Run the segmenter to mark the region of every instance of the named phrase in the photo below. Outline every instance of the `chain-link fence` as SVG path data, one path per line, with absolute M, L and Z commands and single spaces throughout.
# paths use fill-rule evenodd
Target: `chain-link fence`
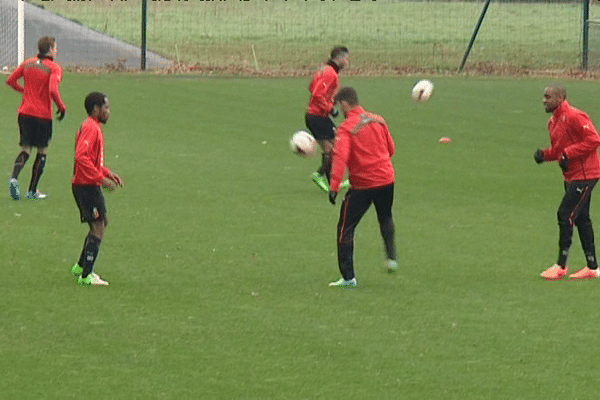
M 18 38 L 17 34 L 18 30 L 17 11 L 17 6 L 16 2 L 8 2 L 0 1 L 0 68 L 14 63 L 18 56 Z
M 215 1 L 187 0 L 147 1 L 147 47 L 179 64 L 191 64 L 212 68 L 299 71 L 310 70 L 324 59 L 332 46 L 341 43 L 350 49 L 353 69 L 359 71 L 376 71 L 414 69 L 455 70 L 459 65 L 485 1 L 325 0 L 229 0 Z M 549 0 L 538 2 L 492 0 L 464 69 L 485 65 L 533 69 L 553 69 L 576 68 L 581 65 L 582 29 L 582 0 Z M 92 29 L 140 47 L 142 23 L 142 0 L 113 1 L 109 0 L 77 1 L 55 0 L 35 0 L 36 4 Z M 600 6 L 592 5 L 591 17 L 598 13 Z

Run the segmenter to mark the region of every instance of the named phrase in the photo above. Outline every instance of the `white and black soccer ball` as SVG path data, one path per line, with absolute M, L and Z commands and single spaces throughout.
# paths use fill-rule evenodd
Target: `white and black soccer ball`
M 418 103 L 427 101 L 431 97 L 433 93 L 434 87 L 433 83 L 430 80 L 425 79 L 418 81 L 415 85 L 412 90 L 412 97 L 413 101 Z
M 316 149 L 317 143 L 313 136 L 309 132 L 305 130 L 299 130 L 294 132 L 290 140 L 290 146 L 293 153 L 301 157 L 310 157 L 314 154 Z

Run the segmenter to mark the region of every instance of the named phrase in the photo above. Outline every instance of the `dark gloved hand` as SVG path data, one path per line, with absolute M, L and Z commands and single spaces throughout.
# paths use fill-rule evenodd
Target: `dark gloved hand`
M 543 152 L 541 149 L 537 149 L 535 153 L 534 154 L 534 159 L 537 164 L 541 164 L 544 160 L 544 157 Z
M 337 109 L 333 108 L 332 109 L 330 112 L 330 115 L 334 118 L 335 118 L 339 115 L 339 111 Z
M 329 200 L 332 205 L 335 205 L 335 203 L 338 192 L 333 191 L 329 191 L 328 198 L 329 196 Z
M 56 114 L 57 114 L 57 119 L 58 121 L 62 121 L 66 113 L 66 110 L 64 109 L 61 110 L 59 109 Z
M 568 159 L 565 153 L 559 159 L 559 165 L 564 172 L 567 172 L 568 170 Z

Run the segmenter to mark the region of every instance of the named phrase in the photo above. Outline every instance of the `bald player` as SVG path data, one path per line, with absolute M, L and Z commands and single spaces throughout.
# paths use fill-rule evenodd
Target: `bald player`
M 600 160 L 597 149 L 600 145 L 600 137 L 589 116 L 584 112 L 568 104 L 566 90 L 562 84 L 557 83 L 547 86 L 544 91 L 543 104 L 546 111 L 552 114 L 548 122 L 548 128 L 551 147 L 537 150 L 534 154 L 535 161 L 539 164 L 546 161 L 557 161 L 563 173 L 565 192 L 557 213 L 559 229 L 559 252 L 557 262 L 541 274 L 542 278 L 552 280 L 561 279 L 568 274 L 567 260 L 575 226 L 577 227 L 581 243 L 586 259 L 587 266 L 576 273 L 570 275 L 570 279 L 596 279 L 599 275 L 592 222 L 590 218 L 590 204 L 592 191 L 600 177 Z

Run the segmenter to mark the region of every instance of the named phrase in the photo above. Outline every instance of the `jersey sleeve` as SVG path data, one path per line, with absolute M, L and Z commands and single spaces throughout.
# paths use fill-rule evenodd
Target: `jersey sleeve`
M 23 65 L 21 65 L 11 74 L 10 74 L 6 82 L 7 85 L 11 87 L 15 90 L 22 93 L 24 92 L 24 87 L 18 83 L 19 82 L 17 81 L 23 77 L 24 69 Z
M 326 69 L 320 82 L 317 83 L 313 89 L 312 94 L 318 107 L 325 112 L 329 113 L 333 107 L 333 99 L 334 93 L 338 85 L 338 81 L 337 74 L 330 69 Z
M 51 97 L 57 106 L 59 110 L 63 112 L 66 111 L 66 107 L 64 103 L 61 98 L 59 90 L 59 85 L 62 79 L 62 71 L 59 66 L 55 66 L 52 70 L 49 83 L 49 88 Z
M 542 149 L 543 156 L 543 160 L 546 161 L 556 161 L 560 155 L 557 153 L 560 151 L 552 142 L 552 136 L 551 139 L 551 147 L 545 148 Z M 548 122 L 547 127 L 548 127 L 548 131 L 551 132 L 555 123 L 556 123 L 554 117 L 551 117 Z
M 569 159 L 577 158 L 594 151 L 600 146 L 600 138 L 597 131 L 592 122 L 586 114 L 579 114 L 574 116 L 569 122 L 569 127 L 575 135 L 579 136 L 580 140 L 564 149 L 564 152 Z
M 75 167 L 78 172 L 79 178 L 87 182 L 100 183 L 104 177 L 111 173 L 108 169 L 103 167 L 97 168 L 94 164 L 95 147 L 97 139 L 97 133 L 93 130 L 87 127 L 82 126 L 75 149 L 74 158 Z
M 395 143 L 392 137 L 388 127 L 387 124 L 382 124 L 385 130 L 388 150 L 390 158 L 395 155 L 396 149 Z

